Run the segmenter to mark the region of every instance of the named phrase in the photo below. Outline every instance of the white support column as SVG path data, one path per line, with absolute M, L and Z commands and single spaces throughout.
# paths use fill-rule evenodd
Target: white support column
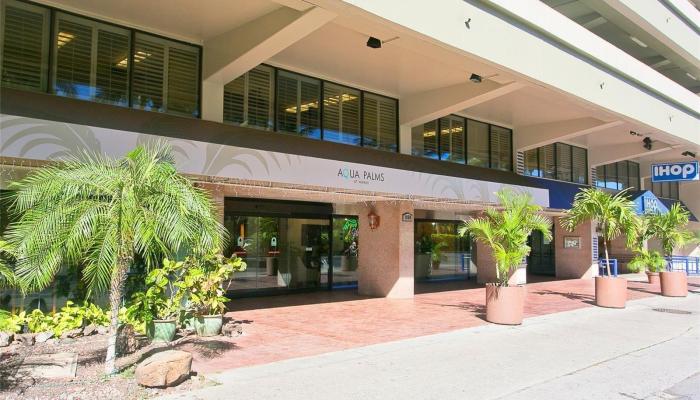
M 231 30 L 204 42 L 203 78 L 203 97 L 202 108 L 203 119 L 220 122 L 223 120 L 223 86 L 326 24 L 337 15 L 319 7 L 314 7 L 302 12 L 286 7 L 282 7 L 235 29 Z
M 563 141 L 570 140 L 577 137 L 603 131 L 623 124 L 623 121 L 604 122 L 594 118 L 587 117 L 576 119 L 539 124 L 520 127 L 514 133 L 514 148 L 518 151 L 524 151 L 544 146 L 559 141 Z
M 407 126 L 412 127 L 474 106 L 510 93 L 525 86 L 523 83 L 514 82 L 502 85 L 492 81 L 486 80 L 478 84 L 469 82 L 442 88 L 426 91 L 402 98 L 400 102 L 400 126 Z

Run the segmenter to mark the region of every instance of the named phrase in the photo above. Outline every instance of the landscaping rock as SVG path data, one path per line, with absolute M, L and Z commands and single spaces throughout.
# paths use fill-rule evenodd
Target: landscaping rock
M 90 325 L 86 325 L 82 330 L 82 335 L 85 336 L 89 336 L 96 333 L 97 331 L 97 326 L 93 324 L 88 324 Z
M 22 363 L 17 374 L 20 376 L 25 376 L 35 378 L 72 378 L 76 376 L 77 364 L 77 357 L 76 353 L 64 352 L 62 353 L 31 355 L 27 356 Z
M 155 354 L 149 357 L 139 364 L 135 371 L 135 376 L 138 383 L 143 386 L 150 387 L 167 387 L 176 385 L 188 378 L 191 371 L 192 355 L 187 352 L 176 350 L 167 350 Z
M 5 332 L 0 332 L 0 347 L 6 347 L 10 345 L 13 341 L 14 339 L 14 335 L 13 333 Z
M 231 321 L 225 324 L 222 328 L 222 333 L 224 336 L 235 337 L 239 336 L 243 334 L 243 329 L 242 324 Z
M 15 340 L 23 345 L 28 346 L 33 346 L 35 342 L 35 338 L 36 334 L 32 333 L 23 333 L 25 334 L 21 334 L 15 335 Z
M 47 332 L 41 332 L 36 334 L 35 338 L 35 342 L 38 343 L 42 343 L 46 342 L 51 338 L 52 338 L 54 334 L 50 331 L 45 331 Z
M 101 325 L 97 327 L 97 334 L 102 335 L 104 335 L 108 333 L 109 331 L 109 327 L 107 326 L 101 326 Z
M 82 335 L 82 330 L 81 328 L 77 328 L 62 333 L 60 337 L 62 339 L 70 338 L 74 338 L 78 337 Z
M 117 331 L 116 348 L 117 355 L 121 355 L 130 354 L 136 351 L 139 347 L 139 341 L 137 340 L 135 332 L 133 326 L 129 324 L 120 325 Z

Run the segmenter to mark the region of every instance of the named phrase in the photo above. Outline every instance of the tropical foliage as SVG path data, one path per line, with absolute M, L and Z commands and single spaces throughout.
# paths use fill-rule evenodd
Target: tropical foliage
M 502 209 L 490 207 L 484 211 L 484 216 L 466 221 L 462 225 L 459 230 L 460 235 L 470 234 L 477 240 L 492 248 L 492 256 L 496 264 L 496 283 L 501 286 L 508 286 L 508 281 L 512 272 L 530 252 L 530 248 L 527 244 L 528 238 L 533 231 L 540 231 L 546 239 L 551 239 L 551 222 L 544 216 L 538 213 L 543 209 L 537 205 L 533 204 L 531 196 L 526 193 L 518 193 L 508 189 L 504 189 L 496 193 Z
M 110 331 L 105 368 L 108 374 L 113 374 L 118 316 L 126 274 L 135 257 L 139 256 L 150 268 L 163 258 L 184 249 L 200 254 L 212 248 L 221 248 L 224 230 L 215 217 L 213 205 L 207 194 L 177 172 L 171 150 L 167 145 L 160 144 L 139 146 L 118 160 L 89 155 L 39 169 L 12 186 L 11 210 L 18 219 L 9 226 L 6 237 L 13 247 L 17 259 L 15 273 L 22 290 L 41 290 L 51 283 L 62 265 L 71 264 L 81 265 L 83 278 L 91 291 L 110 290 Z
M 679 203 L 675 203 L 670 207 L 668 212 L 664 214 L 653 214 L 650 219 L 650 225 L 656 238 L 660 240 L 663 253 L 667 257 L 671 257 L 675 248 L 681 247 L 694 240 L 692 233 L 684 228 L 689 222 L 690 213 Z
M 26 325 L 29 331 L 33 333 L 52 331 L 55 337 L 60 337 L 63 333 L 71 330 L 78 329 L 90 324 L 97 326 L 108 326 L 110 321 L 107 311 L 92 303 L 86 302 L 81 305 L 77 305 L 70 300 L 58 312 L 52 313 L 44 313 L 39 309 L 35 309 L 30 312 L 24 311 L 17 313 L 11 313 L 7 311 L 0 312 L 0 332 L 9 332 L 16 333 L 20 331 L 22 326 Z
M 625 233 L 629 238 L 634 236 L 633 232 L 635 221 L 634 204 L 626 196 L 626 190 L 611 194 L 595 188 L 586 188 L 576 194 L 572 207 L 561 220 L 562 227 L 572 232 L 577 226 L 586 221 L 591 220 L 597 221 L 603 240 L 606 260 L 609 260 L 609 242 Z M 610 265 L 606 262 L 607 275 L 611 277 Z
M 183 262 L 178 262 L 172 261 L 167 258 L 163 260 L 162 267 L 153 269 L 146 275 L 145 280 L 147 289 L 142 292 L 137 292 L 133 294 L 131 301 L 131 305 L 127 310 L 128 315 L 132 316 L 135 320 L 139 321 L 138 325 L 141 326 L 141 322 L 148 324 L 154 319 L 161 320 L 173 319 L 179 317 L 181 306 L 183 292 L 175 289 L 176 282 L 179 281 L 184 273 Z
M 15 260 L 14 253 L 14 249 L 12 245 L 4 240 L 0 239 L 0 289 L 12 287 L 16 286 L 16 279 L 12 265 Z
M 213 252 L 201 257 L 188 257 L 185 261 L 186 271 L 181 281 L 175 284 L 188 301 L 188 311 L 198 315 L 215 315 L 222 314 L 226 308 L 225 303 L 230 300 L 225 296 L 228 286 L 224 288 L 224 282 L 229 282 L 234 272 L 246 270 L 246 264 L 241 259 L 235 256 L 228 258 L 220 254 Z
M 645 249 L 635 250 L 635 256 L 627 265 L 628 269 L 633 272 L 646 271 L 654 273 L 662 271 L 665 265 L 665 261 L 662 255 L 657 251 L 649 251 Z

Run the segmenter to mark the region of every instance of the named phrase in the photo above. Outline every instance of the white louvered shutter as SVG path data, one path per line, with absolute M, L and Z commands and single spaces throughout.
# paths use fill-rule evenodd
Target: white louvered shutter
M 2 26 L 2 65 L 1 80 L 3 86 L 39 91 L 46 91 L 48 60 L 49 10 L 29 4 L 15 1 L 8 1 L 1 3 L 4 7 Z

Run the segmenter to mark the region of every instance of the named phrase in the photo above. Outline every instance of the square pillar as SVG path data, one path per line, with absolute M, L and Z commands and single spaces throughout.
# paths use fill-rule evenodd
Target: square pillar
M 363 204 L 359 205 L 359 245 L 358 290 L 360 295 L 395 298 L 412 298 L 414 294 L 414 221 L 402 222 L 402 214 L 414 212 L 413 203 L 405 201 L 383 201 L 369 205 Z M 375 229 L 370 228 L 368 214 L 372 211 L 380 217 L 379 226 Z
M 553 218 L 553 225 L 555 246 L 554 250 L 555 256 L 555 273 L 557 278 L 571 279 L 590 278 L 597 275 L 597 264 L 593 260 L 593 253 L 594 227 L 591 221 L 584 222 L 575 228 L 574 232 L 569 232 L 560 226 L 560 217 Z M 564 242 L 566 237 L 580 237 L 581 248 L 564 248 Z
M 490 247 L 479 241 L 475 241 L 476 256 L 474 260 L 477 267 L 477 281 L 479 284 L 483 284 L 496 282 L 496 263 L 492 256 L 492 251 Z M 522 285 L 527 283 L 527 265 L 524 261 L 518 268 L 511 272 L 508 282 L 511 285 Z

